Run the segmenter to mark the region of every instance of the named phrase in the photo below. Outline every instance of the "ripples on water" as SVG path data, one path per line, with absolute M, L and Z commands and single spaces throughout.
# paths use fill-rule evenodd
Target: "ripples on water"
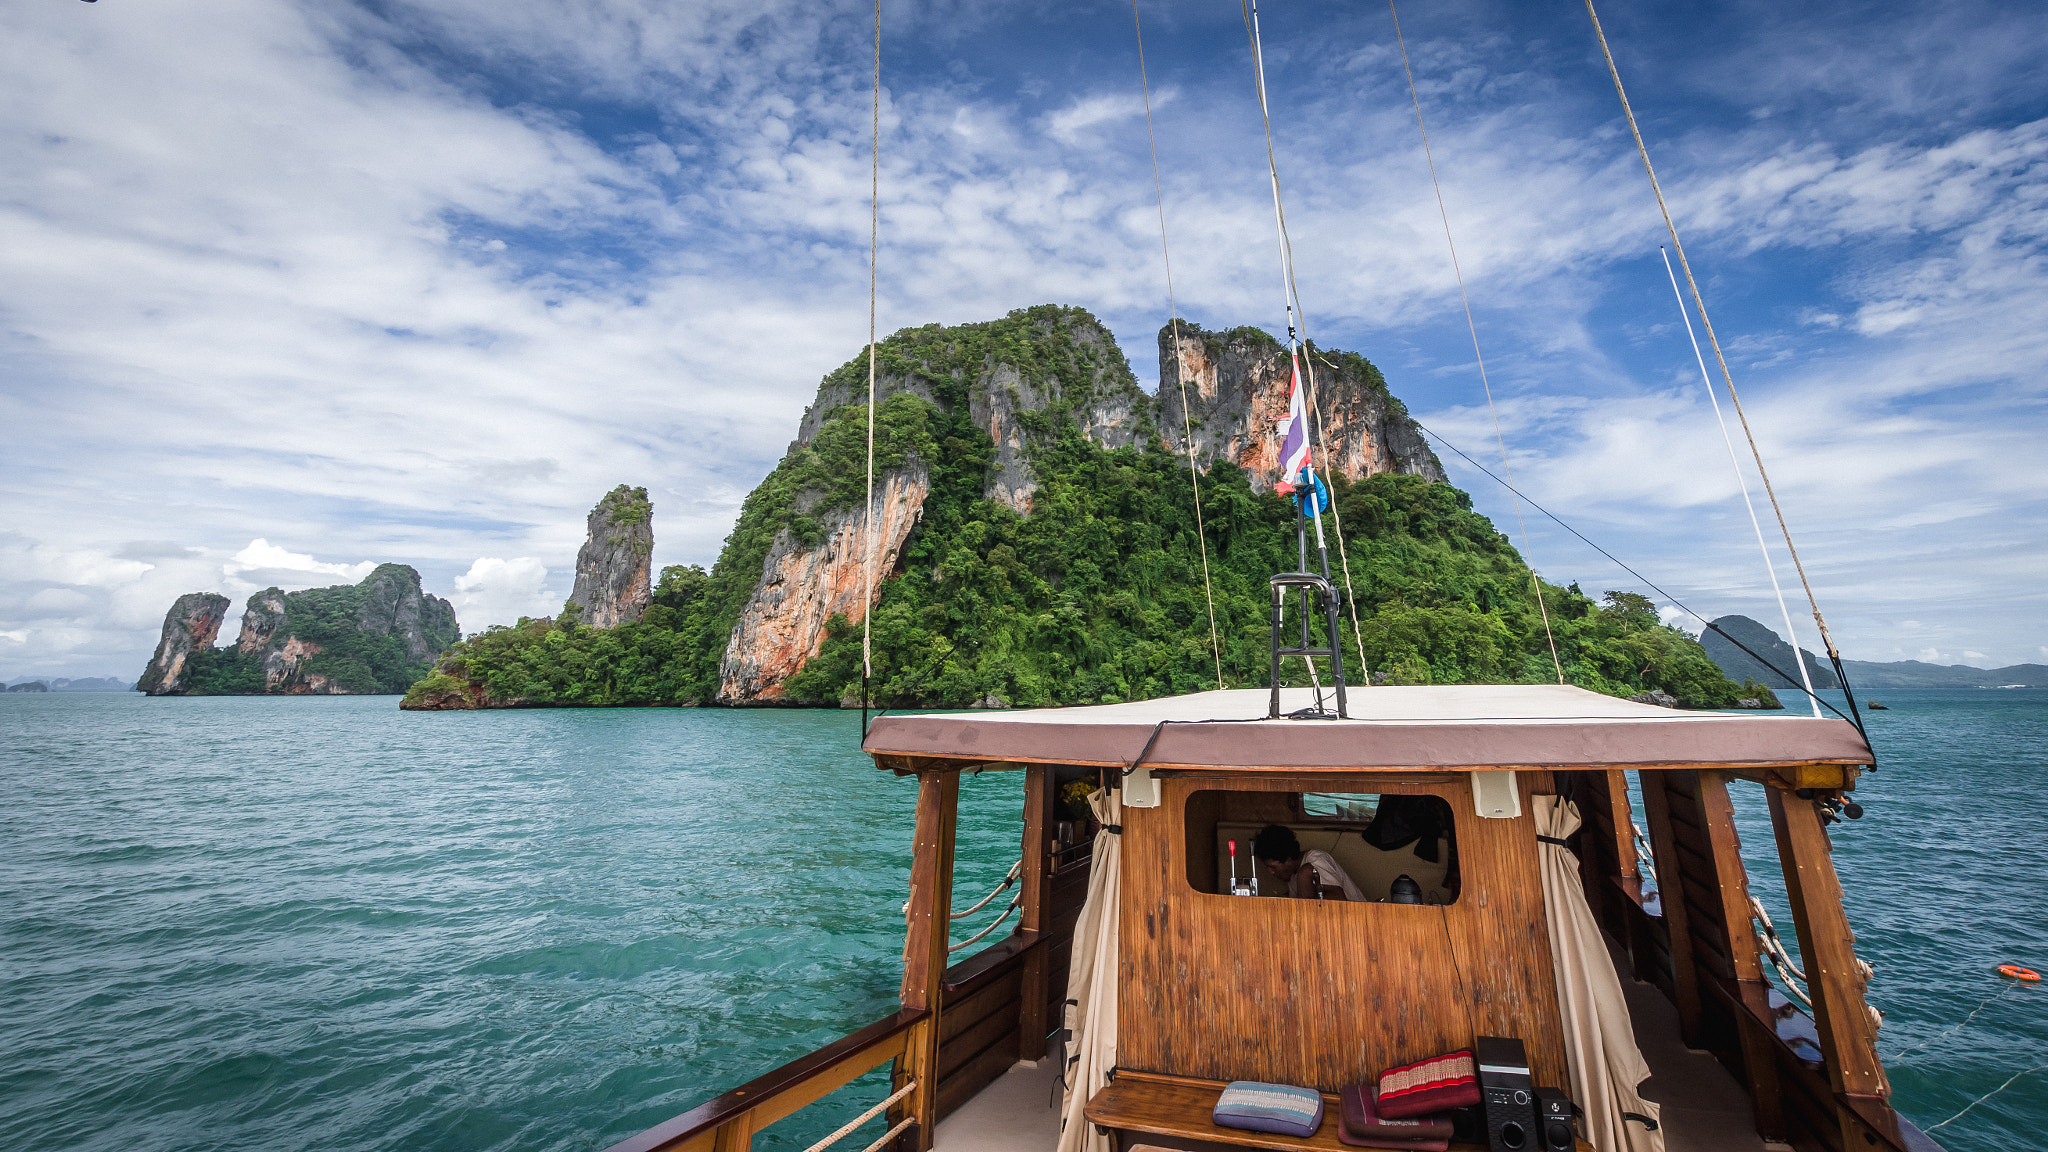
M 30 1149 L 591 1150 L 647 1127 L 894 1010 L 915 786 L 875 770 L 855 749 L 858 713 L 646 710 L 399 714 L 392 698 L 148 699 L 122 693 L 0 696 L 6 802 L 0 823 L 0 1146 Z M 1859 793 L 1870 814 L 1834 837 L 1863 954 L 1875 962 L 1887 1057 L 1934 1037 L 1999 988 L 1990 966 L 2009 959 L 2048 969 L 2041 790 L 2048 691 L 1878 693 L 1894 710 L 1869 717 L 1885 766 Z M 2048 985 L 1995 1000 L 1970 1026 L 1892 1065 L 1899 1107 L 1931 1125 L 2020 1069 L 2048 1062 Z M 973 777 L 963 787 L 958 894 L 978 899 L 1016 858 L 1021 775 Z M 2027 1145 L 2048 1119 L 2048 1071 L 2026 1078 L 1936 1135 L 1954 1152 Z M 1761 797 L 1735 788 L 1756 887 L 1791 936 Z M 757 1138 L 762 1149 L 799 1148 L 879 1094 L 863 1083 Z

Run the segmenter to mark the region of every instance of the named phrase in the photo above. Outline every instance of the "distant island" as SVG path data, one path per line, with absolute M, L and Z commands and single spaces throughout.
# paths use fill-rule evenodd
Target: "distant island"
M 1987 670 L 1965 665 L 1942 666 L 1916 660 L 1879 662 L 1844 659 L 1842 663 L 1855 689 L 2048 687 L 2048 664 L 2022 664 Z M 1730 679 L 1751 679 L 1777 689 L 1799 687 L 1789 678 L 1799 671 L 1790 644 L 1771 628 L 1743 615 L 1727 615 L 1711 622 L 1786 674 L 1781 676 L 1746 654 L 1730 640 L 1709 630 L 1699 638 L 1706 652 Z M 1829 663 L 1803 647 L 1798 652 L 1816 689 L 1837 689 L 1841 686 Z
M 825 376 L 783 460 L 746 499 L 714 567 L 650 568 L 653 511 L 643 489 L 618 488 L 593 510 L 572 596 L 559 614 L 486 629 L 453 646 L 404 698 L 405 709 L 666 705 L 861 706 L 861 620 L 872 619 L 876 705 L 943 707 L 1048 706 L 1144 699 L 1216 686 L 1265 686 L 1268 676 L 1268 577 L 1295 567 L 1293 503 L 1273 491 L 1289 384 L 1288 349 L 1255 326 L 1211 332 L 1187 323 L 1157 333 L 1161 386 L 1145 393 L 1109 331 L 1086 310 L 1044 304 L 988 322 L 902 329 L 879 344 L 873 505 L 865 508 L 866 352 Z M 1779 707 L 1768 688 L 1726 678 L 1691 635 L 1661 623 L 1650 599 L 1621 589 L 1593 598 L 1572 585 L 1540 584 L 1541 605 L 1519 554 L 1454 484 L 1378 368 L 1359 354 L 1310 346 L 1328 432 L 1323 456 L 1350 560 L 1365 661 L 1375 683 L 1554 683 L 1550 634 L 1569 681 L 1598 692 L 1691 708 Z M 1212 655 L 1204 586 L 1206 557 L 1221 651 Z M 1197 534 L 1189 452 L 1200 469 L 1204 540 Z M 1285 682 L 1307 684 L 1300 661 L 1289 661 Z M 1347 620 L 1343 640 L 1355 662 L 1359 647 Z
M 112 677 L 96 677 L 70 678 L 59 677 L 55 678 L 23 678 L 7 682 L 5 690 L 9 692 L 116 692 L 131 691 L 135 689 L 135 683 Z
M 219 593 L 199 592 L 182 595 L 167 613 L 160 642 L 137 686 L 151 696 L 397 694 L 430 672 L 434 658 L 461 639 L 455 613 L 450 602 L 423 592 L 418 571 L 404 564 L 383 564 L 358 583 L 285 593 L 274 586 L 253 594 L 247 602 L 237 642 L 231 647 L 213 647 L 231 601 Z

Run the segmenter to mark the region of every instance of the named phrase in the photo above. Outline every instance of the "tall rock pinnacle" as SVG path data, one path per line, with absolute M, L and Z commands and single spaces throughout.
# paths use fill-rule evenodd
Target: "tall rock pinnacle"
M 651 556 L 653 541 L 650 503 L 645 488 L 630 488 L 622 484 L 604 497 L 588 516 L 588 536 L 578 554 L 574 584 L 570 601 L 581 609 L 579 623 L 607 628 L 638 620 L 652 599 Z
M 167 613 L 159 646 L 136 687 L 149 696 L 184 694 L 189 662 L 193 652 L 211 649 L 230 603 L 227 597 L 213 593 L 191 593 L 181 596 Z

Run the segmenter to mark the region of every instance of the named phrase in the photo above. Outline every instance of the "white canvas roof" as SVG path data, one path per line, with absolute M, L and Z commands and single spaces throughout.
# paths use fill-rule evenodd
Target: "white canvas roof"
M 1304 770 L 1649 767 L 1713 764 L 1740 766 L 1870 763 L 1871 753 L 1852 723 L 1800 715 L 1679 711 L 1621 700 L 1573 687 L 1549 684 L 1350 688 L 1348 721 L 1267 719 L 1268 689 L 1213 691 L 1125 704 L 971 713 L 885 715 L 874 722 L 864 746 L 869 753 L 987 762 L 1004 761 L 1128 765 L 1151 745 L 1143 760 L 1151 768 Z M 1283 689 L 1283 713 L 1310 705 L 1310 689 Z

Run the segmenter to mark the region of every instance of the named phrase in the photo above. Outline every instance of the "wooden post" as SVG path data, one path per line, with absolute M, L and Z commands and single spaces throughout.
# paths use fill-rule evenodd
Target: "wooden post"
M 749 1152 L 753 1127 L 753 1118 L 751 1114 L 743 1114 L 716 1129 L 713 1139 L 713 1152 Z
M 1746 990 L 1767 998 L 1760 951 L 1752 921 L 1749 890 L 1734 811 L 1722 772 L 1702 771 L 1698 773 L 1700 804 L 1718 884 L 1723 924 L 1737 978 L 1737 1000 Z M 1736 1029 L 1759 1134 L 1769 1140 L 1783 1141 L 1787 1133 L 1773 1042 L 1744 1011 L 1736 1010 Z
M 1864 998 L 1864 977 L 1854 949 L 1854 936 L 1842 904 L 1842 889 L 1832 862 L 1830 845 L 1815 804 L 1779 787 L 1768 787 L 1769 807 L 1815 1013 L 1817 1029 L 1831 1086 L 1836 1093 L 1889 1097 L 1888 1081 L 1876 1049 L 1876 1029 Z M 1844 1131 L 1852 1131 L 1853 1117 L 1843 1116 Z
M 1609 769 L 1604 771 L 1610 818 L 1615 841 L 1614 848 L 1619 864 L 1619 877 L 1622 881 L 1640 879 L 1640 863 L 1632 834 L 1633 821 L 1627 786 L 1626 771 L 1621 769 Z
M 1026 770 L 1021 858 L 1021 931 L 1042 934 L 1048 926 L 1046 912 L 1052 844 L 1051 830 L 1053 770 L 1050 765 L 1032 764 Z M 1042 943 L 1026 955 L 1020 990 L 1018 1059 L 1035 1062 L 1045 1056 L 1049 991 L 1048 948 Z
M 912 1077 L 919 1082 L 918 1090 L 891 1112 L 891 1125 L 907 1116 L 916 1120 L 916 1148 L 930 1150 L 935 1133 L 938 1092 L 938 1053 L 941 1036 L 942 984 L 947 965 L 959 777 L 958 771 L 923 771 L 918 774 L 919 784 L 901 996 L 903 1007 L 927 1009 L 930 1014 L 914 1026 L 893 1080 L 897 1087 Z
M 1684 890 L 1680 852 L 1670 817 L 1666 777 L 1671 770 L 1646 770 L 1639 772 L 1654 859 L 1658 891 L 1673 964 L 1674 1002 L 1679 1016 L 1681 1039 L 1690 1048 L 1699 1048 L 1701 1008 L 1697 973 Z

